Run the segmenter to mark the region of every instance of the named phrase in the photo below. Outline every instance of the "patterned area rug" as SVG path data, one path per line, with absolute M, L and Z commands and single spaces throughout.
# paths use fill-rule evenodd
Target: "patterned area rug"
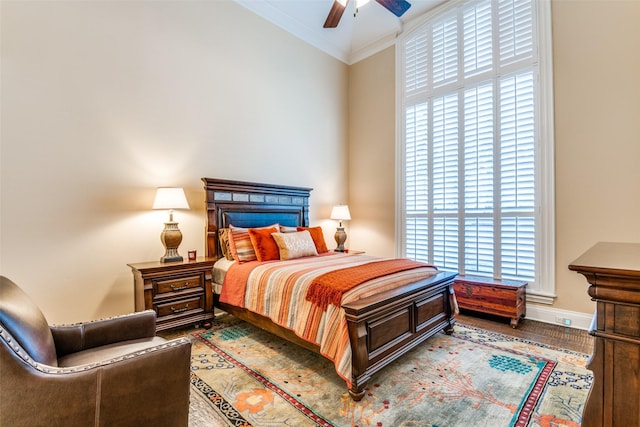
M 230 316 L 216 321 L 211 329 L 194 334 L 192 354 L 192 408 L 190 422 L 191 426 L 350 426 L 367 427 L 406 426 L 444 427 L 457 426 L 580 426 L 582 411 L 592 379 L 591 372 L 586 369 L 587 355 L 550 347 L 458 324 L 453 335 L 438 334 L 388 366 L 372 378 L 364 398 L 359 402 L 353 402 L 348 395 L 345 382 L 336 375 L 332 362 Z M 202 407 L 209 403 L 210 408 L 194 410 L 194 405 Z

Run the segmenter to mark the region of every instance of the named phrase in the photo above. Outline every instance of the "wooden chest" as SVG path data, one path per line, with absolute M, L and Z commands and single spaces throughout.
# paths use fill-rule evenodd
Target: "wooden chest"
M 458 304 L 460 308 L 510 318 L 512 328 L 517 327 L 519 320 L 525 317 L 526 311 L 526 289 L 527 282 L 504 280 L 498 280 L 473 276 L 459 276 L 455 281 L 453 286 Z

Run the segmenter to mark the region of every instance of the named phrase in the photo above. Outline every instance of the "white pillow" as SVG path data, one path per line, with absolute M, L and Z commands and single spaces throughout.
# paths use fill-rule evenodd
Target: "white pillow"
M 298 231 L 296 226 L 293 227 L 289 226 L 280 226 L 280 230 L 278 230 L 282 233 L 287 233 L 296 232 Z
M 306 230 L 298 232 L 280 233 L 271 233 L 278 246 L 281 260 L 285 260 L 309 256 L 317 256 L 318 254 L 315 244 L 310 233 Z

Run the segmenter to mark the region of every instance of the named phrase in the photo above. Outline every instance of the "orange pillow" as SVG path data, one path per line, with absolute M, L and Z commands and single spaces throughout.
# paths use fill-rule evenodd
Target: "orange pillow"
M 257 256 L 254 249 L 249 233 L 249 228 L 237 227 L 229 224 L 230 234 L 229 243 L 230 249 L 234 259 L 240 263 L 257 260 Z M 275 224 L 259 228 L 269 229 L 274 228 L 279 229 L 279 224 Z
M 253 247 L 258 261 L 279 260 L 280 258 L 279 249 L 274 239 L 271 234 L 279 231 L 274 227 L 272 228 L 260 229 L 250 228 L 248 231 L 250 238 Z
M 325 242 L 322 228 L 319 226 L 315 227 L 297 227 L 298 231 L 308 230 L 314 242 L 316 249 L 319 254 L 321 253 L 328 252 L 328 249 Z

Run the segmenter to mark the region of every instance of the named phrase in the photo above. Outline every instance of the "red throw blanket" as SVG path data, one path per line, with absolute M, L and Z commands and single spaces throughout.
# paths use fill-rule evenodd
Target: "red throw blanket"
M 329 304 L 339 307 L 340 306 L 343 294 L 358 285 L 367 281 L 387 275 L 402 271 L 423 267 L 427 267 L 431 265 L 407 259 L 391 259 L 373 262 L 357 266 L 344 268 L 336 270 L 320 275 L 311 283 L 306 296 L 307 300 L 317 305 L 322 309 L 325 310 Z

